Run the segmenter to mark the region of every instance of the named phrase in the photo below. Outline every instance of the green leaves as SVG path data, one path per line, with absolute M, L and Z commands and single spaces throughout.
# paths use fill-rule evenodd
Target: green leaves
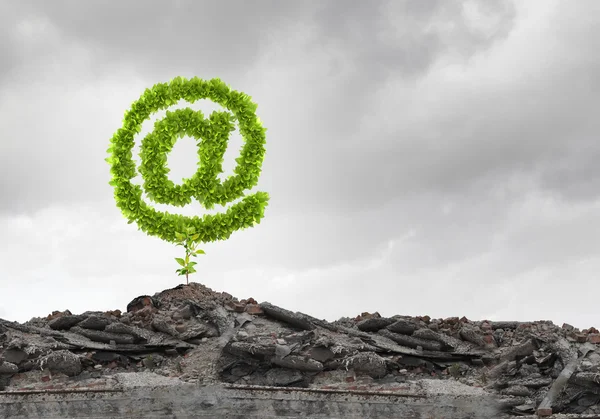
M 180 275 L 186 275 L 186 283 L 189 283 L 189 274 L 197 272 L 194 267 L 198 262 L 190 261 L 190 257 L 195 257 L 199 254 L 206 254 L 202 249 L 196 249 L 197 241 L 199 234 L 195 234 L 195 227 L 188 227 L 185 234 L 176 232 L 176 236 L 181 239 L 177 245 L 185 246 L 186 253 L 185 258 L 175 258 L 175 260 L 183 267 L 175 271 Z
M 141 231 L 186 248 L 186 258 L 175 258 L 181 268 L 176 271 L 180 276 L 194 273 L 196 263 L 189 259 L 205 252 L 195 248 L 197 243 L 228 239 L 234 231 L 254 226 L 263 217 L 269 198 L 268 193 L 260 192 L 245 196 L 246 191 L 252 189 L 258 182 L 265 152 L 266 130 L 255 113 L 257 106 L 248 95 L 233 90 L 220 79 L 203 80 L 195 76 L 190 80 L 177 76 L 168 83 L 159 83 L 144 92 L 125 114 L 122 127 L 117 130 L 111 139 L 106 160 L 110 166 L 111 179 L 109 183 L 114 189 L 116 203 L 129 223 L 136 222 Z M 178 139 L 187 135 L 197 140 L 199 162 L 197 172 L 177 186 L 168 179 L 167 155 Z M 140 148 L 141 166 L 137 168 L 132 155 L 136 134 L 141 132 L 143 122 L 149 119 L 152 114 L 165 109 L 183 99 L 191 103 L 201 99 L 208 99 L 224 107 L 227 111 L 215 111 L 206 119 L 201 112 L 186 108 L 166 112 L 166 116 L 155 123 L 154 130 L 143 139 Z M 142 176 L 144 189 L 150 201 L 178 206 L 189 205 L 195 198 L 206 210 L 218 205 L 225 205 L 242 198 L 223 213 L 190 217 L 157 211 L 142 200 L 143 188 L 130 182 L 139 172 Z M 236 121 L 244 142 L 232 175 L 222 182 L 217 178 L 223 171 L 223 159 L 230 133 L 235 130 Z
M 250 96 L 232 90 L 218 78 L 207 81 L 195 77 L 190 80 L 178 77 L 167 83 L 160 83 L 145 91 L 125 114 L 123 125 L 112 137 L 106 161 L 111 165 L 112 180 L 108 183 L 114 187 L 117 205 L 129 220 L 135 220 L 142 231 L 176 243 L 175 226 L 181 224 L 196 228 L 198 240 L 203 242 L 227 239 L 233 231 L 253 226 L 255 214 L 263 214 L 268 202 L 256 194 L 244 197 L 245 191 L 255 186 L 258 181 L 265 150 L 265 130 L 255 113 L 257 105 L 252 102 Z M 209 210 L 216 205 L 225 205 L 239 198 L 245 198 L 225 213 L 217 216 L 187 217 L 157 211 L 145 204 L 134 205 L 130 202 L 141 200 L 141 193 L 130 181 L 138 174 L 131 153 L 134 143 L 134 134 L 141 132 L 141 124 L 154 113 L 182 99 L 191 102 L 201 99 L 209 99 L 225 107 L 229 112 L 213 112 L 207 120 L 200 112 L 187 108 L 167 112 L 167 116 L 156 123 L 154 131 L 143 139 L 141 149 L 142 163 L 139 170 L 144 180 L 144 189 L 152 202 L 182 206 L 189 204 L 194 198 Z M 180 185 L 176 185 L 167 179 L 166 156 L 181 135 L 188 135 L 198 140 L 199 169 L 196 173 Z M 235 120 L 238 124 L 244 143 L 233 175 L 221 183 L 217 177 L 222 171 L 223 158 L 229 133 L 235 129 Z

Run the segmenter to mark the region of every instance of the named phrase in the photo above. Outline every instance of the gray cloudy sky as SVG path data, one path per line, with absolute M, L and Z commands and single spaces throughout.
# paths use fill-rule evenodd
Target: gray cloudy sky
M 597 274 L 600 270 L 600 118 L 596 117 L 600 86 L 600 2 L 595 0 L 463 1 L 440 0 L 386 1 L 199 1 L 0 0 L 0 317 L 21 321 L 67 308 L 74 312 L 122 308 L 137 295 L 151 294 L 183 282 L 174 272 L 182 248 L 149 236 L 127 223 L 114 202 L 106 150 L 126 111 L 146 88 L 177 76 L 219 79 L 252 96 L 267 132 L 267 152 L 257 190 L 270 192 L 271 200 L 261 225 L 234 233 L 229 240 L 206 244 L 193 280 L 241 298 L 251 297 L 331 320 L 367 311 L 390 315 L 466 316 L 473 319 L 512 320 L 548 319 L 581 327 L 599 326 Z M 175 183 L 195 172 L 196 152 L 193 139 L 183 138 L 169 156 L 170 177 Z M 242 141 L 236 131 L 226 152 L 225 176 L 230 175 Z M 205 213 L 198 205 L 182 209 L 153 205 L 187 215 Z M 190 106 L 207 112 L 218 108 L 205 101 Z M 145 123 L 140 141 L 164 111 Z

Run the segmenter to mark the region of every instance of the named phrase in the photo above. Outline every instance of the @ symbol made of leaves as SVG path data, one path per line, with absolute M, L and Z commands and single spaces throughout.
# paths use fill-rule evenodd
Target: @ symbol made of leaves
M 233 231 L 253 226 L 263 219 L 269 196 L 266 192 L 259 192 L 246 196 L 244 192 L 257 185 L 265 152 L 266 132 L 255 112 L 257 107 L 246 94 L 232 90 L 218 78 L 207 81 L 195 77 L 189 80 L 178 77 L 167 83 L 160 83 L 145 91 L 126 113 L 122 125 L 112 137 L 107 161 L 111 166 L 112 180 L 108 183 L 113 186 L 117 205 L 130 223 L 135 222 L 142 231 L 171 242 L 177 242 L 176 234 L 192 226 L 199 235 L 199 241 L 205 242 L 227 239 Z M 132 157 L 135 135 L 140 132 L 142 123 L 157 111 L 165 109 L 182 99 L 190 103 L 200 99 L 209 99 L 231 112 L 214 111 L 208 119 L 200 112 L 189 108 L 167 111 L 166 116 L 155 123 L 154 130 L 142 140 L 140 151 L 141 164 L 139 170 L 143 180 L 143 186 L 148 198 L 157 203 L 183 206 L 191 203 L 193 198 L 208 210 L 215 205 L 225 205 L 239 198 L 244 198 L 231 206 L 223 213 L 190 217 L 155 210 L 142 199 L 142 187 L 131 183 L 136 174 L 136 165 Z M 198 153 L 198 170 L 181 184 L 177 186 L 167 178 L 167 155 L 172 149 L 178 139 L 187 136 L 197 139 Z M 236 121 L 244 143 L 232 176 L 221 182 L 217 176 L 223 172 L 222 165 L 229 135 L 235 128 Z

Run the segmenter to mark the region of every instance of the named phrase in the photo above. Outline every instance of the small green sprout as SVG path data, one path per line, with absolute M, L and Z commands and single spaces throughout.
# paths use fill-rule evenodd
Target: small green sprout
M 174 258 L 182 267 L 175 271 L 180 275 L 186 275 L 186 284 L 189 284 L 189 274 L 197 272 L 194 267 L 198 262 L 190 261 L 190 257 L 195 257 L 200 254 L 206 254 L 203 250 L 195 248 L 198 244 L 199 234 L 196 234 L 194 227 L 189 227 L 184 234 L 176 232 L 176 237 L 179 242 L 176 246 L 184 246 L 186 253 L 185 258 Z

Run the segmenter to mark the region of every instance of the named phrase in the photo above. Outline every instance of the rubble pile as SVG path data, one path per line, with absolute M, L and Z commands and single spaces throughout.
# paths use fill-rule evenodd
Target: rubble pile
M 524 322 L 472 321 L 466 318 L 433 319 L 428 316 L 403 316 L 383 317 L 376 313 L 363 313 L 356 317 L 329 322 L 250 298 L 239 300 L 224 292 L 216 292 L 200 284 L 190 283 L 150 296 L 140 296 L 130 302 L 124 313 L 120 311 L 73 313 L 56 311 L 44 318 L 34 318 L 23 324 L 0 319 L 0 392 L 47 389 L 82 389 L 117 386 L 125 380 L 137 379 L 159 383 L 209 385 L 218 383 L 345 390 L 398 391 L 423 387 L 434 380 L 462 391 L 478 391 L 498 394 L 507 415 L 522 416 L 536 413 L 541 416 L 559 412 L 570 413 L 600 414 L 600 332 L 594 328 L 581 331 L 567 324 L 560 327 L 548 321 Z

